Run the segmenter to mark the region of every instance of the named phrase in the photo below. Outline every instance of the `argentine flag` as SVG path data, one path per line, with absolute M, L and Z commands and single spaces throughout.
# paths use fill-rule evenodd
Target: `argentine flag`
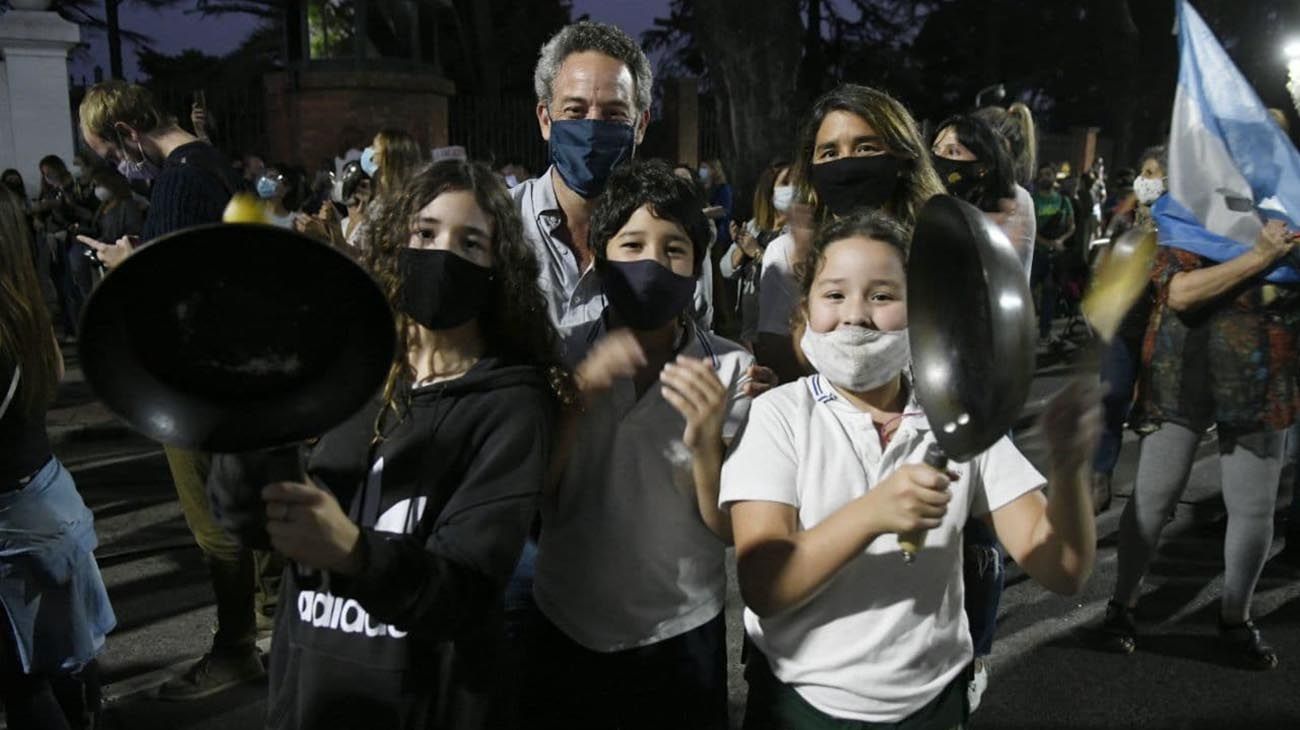
M 1292 230 L 1300 227 L 1300 154 L 1269 115 L 1267 110 L 1200 17 L 1186 0 L 1177 2 L 1180 67 L 1169 142 L 1168 192 L 1153 207 L 1161 244 L 1184 249 L 1221 263 L 1247 252 L 1257 240 L 1265 219 L 1283 219 Z M 1300 283 L 1300 272 L 1289 265 L 1278 265 L 1265 277 L 1273 283 Z

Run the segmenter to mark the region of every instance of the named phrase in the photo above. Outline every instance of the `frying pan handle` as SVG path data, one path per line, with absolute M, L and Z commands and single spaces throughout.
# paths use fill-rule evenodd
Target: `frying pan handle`
M 916 554 L 924 543 L 925 531 L 917 530 L 899 534 L 899 543 L 903 553 L 904 560 L 909 564 L 913 562 Z M 946 469 L 948 458 L 938 443 L 932 443 L 928 447 L 922 462 L 935 469 L 942 471 Z

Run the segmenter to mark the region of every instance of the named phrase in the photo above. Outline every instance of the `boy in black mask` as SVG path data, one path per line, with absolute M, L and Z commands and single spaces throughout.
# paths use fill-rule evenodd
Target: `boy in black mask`
M 695 283 L 702 270 L 709 225 L 690 186 L 661 162 L 635 163 L 615 171 L 592 216 L 597 270 L 609 305 L 599 319 L 574 329 L 566 338 L 566 360 L 573 364 L 584 407 L 562 426 L 553 488 L 545 495 L 534 593 L 541 615 L 530 653 L 531 700 L 527 715 L 535 727 L 726 728 L 726 670 L 723 609 L 725 590 L 724 551 L 731 538 L 729 517 L 718 509 L 719 474 L 726 446 L 744 422 L 751 399 L 742 390 L 752 358 L 741 346 L 700 330 L 689 315 Z

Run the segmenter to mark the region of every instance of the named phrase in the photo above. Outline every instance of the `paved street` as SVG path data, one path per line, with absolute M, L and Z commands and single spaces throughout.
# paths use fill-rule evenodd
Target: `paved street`
M 1090 649 L 1090 629 L 1101 616 L 1114 578 L 1116 530 L 1123 497 L 1098 521 L 1101 549 L 1094 576 L 1082 595 L 1067 599 L 1047 594 L 1012 567 L 1001 609 L 1001 623 L 993 660 L 993 681 L 973 724 L 979 729 L 1080 728 L 1300 728 L 1300 580 L 1269 565 L 1259 588 L 1254 614 L 1283 659 L 1280 669 L 1262 674 L 1225 666 L 1215 650 L 1214 621 L 1222 573 L 1223 504 L 1217 493 L 1218 473 L 1212 434 L 1202 446 L 1190 489 L 1170 526 L 1140 611 L 1144 630 L 1137 655 L 1124 658 Z M 96 410 L 72 359 L 69 381 L 52 416 L 58 453 L 74 472 L 81 492 L 96 514 L 101 546 L 97 554 L 120 622 L 101 661 L 109 702 L 105 728 L 140 729 L 260 728 L 265 686 L 248 686 L 193 704 L 167 704 L 150 698 L 153 688 L 202 652 L 210 639 L 213 610 L 204 567 L 183 522 L 159 448 L 125 432 Z M 1071 374 L 1071 364 L 1044 357 L 1031 397 L 1030 412 Z M 731 616 L 733 705 L 743 706 L 744 683 L 739 674 L 739 597 L 732 585 Z M 1130 492 L 1138 446 L 1130 433 L 1115 482 L 1122 496 Z M 1018 442 L 1032 459 L 1042 459 L 1032 434 L 1020 429 Z

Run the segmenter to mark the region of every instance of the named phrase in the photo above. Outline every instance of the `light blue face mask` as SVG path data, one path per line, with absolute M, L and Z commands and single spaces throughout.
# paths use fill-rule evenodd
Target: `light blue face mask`
M 276 193 L 278 186 L 276 181 L 265 176 L 258 179 L 256 185 L 256 191 L 259 197 L 264 200 L 271 199 Z
M 368 146 L 363 151 L 360 160 L 360 164 L 364 172 L 370 177 L 374 177 L 378 170 L 378 165 L 375 161 L 375 150 L 372 146 Z

